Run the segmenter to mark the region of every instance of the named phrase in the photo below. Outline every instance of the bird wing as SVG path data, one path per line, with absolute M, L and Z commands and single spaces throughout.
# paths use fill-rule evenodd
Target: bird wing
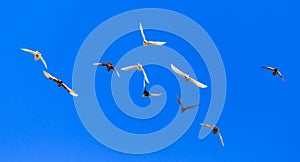
M 120 76 L 120 75 L 118 71 L 115 67 L 112 67 L 115 72 L 116 73 L 119 78 Z
M 44 71 L 43 72 L 45 76 L 45 77 L 49 78 L 49 79 L 54 81 L 57 82 L 58 82 L 58 79 L 49 74 L 48 72 Z
M 278 71 L 277 72 L 277 73 L 284 82 L 285 80 L 285 79 L 282 74 Z
M 143 40 L 146 41 L 147 41 L 144 34 L 142 24 L 141 22 L 140 24 L 139 28 L 140 26 L 140 30 Z
M 261 67 L 269 70 L 272 70 L 272 72 L 275 68 L 267 66 L 263 66 Z
M 149 96 L 161 96 L 163 94 L 161 93 L 157 94 L 153 93 L 149 93 Z
M 40 59 L 43 63 L 46 69 L 48 69 L 47 65 L 43 57 L 41 55 Z
M 139 67 L 136 65 L 132 66 L 129 66 L 121 68 L 121 70 L 126 70 L 124 71 L 135 69 L 137 69 Z
M 187 75 L 181 71 L 172 64 L 171 65 L 171 69 L 177 74 L 183 77 Z
M 65 84 L 63 83 L 62 85 L 68 92 L 70 94 L 73 96 L 77 97 L 78 95 L 76 92 L 71 89 Z
M 190 81 L 195 85 L 201 88 L 207 88 L 207 85 L 201 83 L 192 78 L 190 78 L 189 81 Z
M 184 109 L 190 109 L 198 107 L 200 105 L 194 105 L 190 106 L 188 106 Z
M 183 106 L 183 104 L 181 100 L 178 95 L 177 93 L 176 96 L 177 100 L 180 105 L 181 109 Z
M 201 123 L 200 125 L 208 128 L 213 129 L 215 127 L 207 124 Z
M 22 48 L 20 49 L 28 53 L 35 55 L 37 53 L 35 51 L 24 48 Z
M 150 83 L 146 74 L 145 70 L 144 70 L 142 66 L 142 72 L 144 76 L 145 81 L 149 84 Z
M 220 139 L 220 141 L 223 147 L 224 147 L 224 142 L 220 132 L 219 130 L 217 133 Z
M 94 66 L 103 66 L 103 64 L 101 63 L 93 63 Z
M 153 45 L 159 46 L 162 45 L 166 44 L 166 42 L 154 41 L 148 41 L 148 44 Z

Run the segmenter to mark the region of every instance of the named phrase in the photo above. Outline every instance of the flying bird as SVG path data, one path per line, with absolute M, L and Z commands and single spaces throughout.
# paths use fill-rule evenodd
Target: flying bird
M 181 112 L 182 113 L 188 109 L 191 109 L 199 106 L 200 105 L 195 105 L 184 107 L 182 102 L 180 98 L 179 98 L 177 94 L 176 93 L 176 97 L 179 104 L 180 104 Z
M 48 68 L 46 63 L 43 57 L 42 58 L 42 54 L 38 51 L 37 50 L 35 51 L 23 48 L 20 49 L 26 52 L 34 55 L 34 60 L 36 61 L 41 60 L 43 63 L 46 69 Z
M 97 66 L 106 66 L 108 72 L 112 69 L 115 71 L 119 78 L 120 76 L 120 75 L 116 68 L 112 65 L 113 64 L 109 62 L 106 62 L 102 63 L 95 63 L 92 65 Z
M 140 30 L 143 40 L 143 44 L 144 46 L 151 45 L 155 45 L 158 46 L 163 45 L 167 42 L 152 41 L 150 41 L 146 40 L 146 38 L 143 30 L 142 23 L 140 23 L 140 27 L 139 25 L 140 29 Z
M 275 76 L 277 74 L 279 76 L 281 76 L 279 77 L 283 80 L 281 81 L 285 81 L 285 80 L 283 76 L 279 71 L 277 68 L 270 67 L 268 66 L 263 66 L 261 67 L 272 71 L 272 75 Z
M 144 81 L 144 91 L 142 97 L 145 98 L 149 96 L 159 96 L 163 94 L 159 93 L 161 94 L 149 93 L 146 89 L 145 78 Z
M 139 63 L 136 65 L 130 66 L 121 68 L 121 70 L 125 70 L 124 71 L 136 69 L 139 71 L 143 71 L 142 72 L 144 76 L 145 81 L 149 84 L 150 83 L 147 76 L 145 70 L 144 72 L 143 66 Z
M 64 85 L 63 81 L 54 77 L 47 72 L 45 71 L 43 71 L 44 75 L 51 80 L 55 81 L 56 82 L 58 87 L 59 87 L 63 86 L 68 92 L 70 94 L 73 96 L 77 97 L 79 95 L 71 89 L 65 84 Z
M 207 124 L 203 124 L 203 123 L 199 125 L 212 129 L 213 134 L 218 134 L 219 137 L 222 145 L 224 148 L 224 142 L 220 132 L 219 128 L 215 127 L 217 126 L 212 126 Z
M 207 88 L 207 85 L 201 83 L 192 78 L 188 75 L 184 73 L 177 68 L 172 64 L 171 65 L 171 69 L 177 74 L 183 77 L 184 77 L 185 81 L 189 81 L 193 83 L 195 85 L 201 88 Z

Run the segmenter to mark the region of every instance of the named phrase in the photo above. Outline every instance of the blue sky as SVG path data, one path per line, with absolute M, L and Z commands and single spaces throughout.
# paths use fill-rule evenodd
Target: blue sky
M 299 139 L 298 121 L 299 108 L 298 63 L 300 27 L 299 20 L 299 4 L 296 0 L 278 1 L 213 1 L 151 1 L 119 1 L 113 0 L 104 2 L 90 1 L 18 1 L 2 2 L 0 14 L 1 24 L 2 54 L 3 58 L 0 65 L 2 90 L 0 101 L 0 161 L 187 161 L 299 161 L 298 151 Z M 87 131 L 81 122 L 76 110 L 72 97 L 43 76 L 42 72 L 44 68 L 42 62 L 34 62 L 32 56 L 21 51 L 20 48 L 26 48 L 37 49 L 42 53 L 48 64 L 50 73 L 62 79 L 68 85 L 72 88 L 72 76 L 74 63 L 78 52 L 85 39 L 99 24 L 112 17 L 123 12 L 141 8 L 162 8 L 172 10 L 188 16 L 204 28 L 216 44 L 224 63 L 227 80 L 227 91 L 226 100 L 222 115 L 217 124 L 220 128 L 225 142 L 225 148 L 221 147 L 218 137 L 211 134 L 203 141 L 198 140 L 199 125 L 203 120 L 209 105 L 210 97 L 210 88 L 201 91 L 201 103 L 194 122 L 187 132 L 176 142 L 168 148 L 154 153 L 143 155 L 132 155 L 117 152 L 106 147 L 94 139 Z M 159 84 L 165 87 L 168 92 L 168 103 L 160 115 L 152 120 L 146 121 L 139 121 L 132 119 L 117 111 L 111 95 L 105 95 L 109 90 L 110 86 L 100 86 L 110 84 L 111 73 L 106 73 L 105 69 L 98 68 L 95 78 L 95 87 L 99 102 L 105 105 L 104 111 L 114 124 L 120 128 L 133 132 L 146 133 L 159 129 L 171 121 L 175 113 L 172 107 L 178 106 L 175 99 L 175 94 L 178 89 L 177 83 L 167 83 L 162 80 L 155 79 L 157 75 L 174 81 L 173 74 L 154 66 L 145 68 L 149 73 L 149 78 L 153 78 L 152 85 Z M 193 49 L 177 37 L 165 32 L 147 31 L 154 38 L 172 39 L 168 46 L 180 52 L 186 49 L 191 53 L 184 55 L 196 69 L 197 75 L 203 76 L 202 80 L 210 86 L 209 74 L 202 60 L 193 54 Z M 110 60 L 114 62 L 133 47 L 140 46 L 140 40 L 138 30 L 119 39 L 106 50 L 102 61 Z M 134 73 L 129 90 L 131 97 L 137 105 L 144 106 L 150 103 L 149 99 L 142 100 L 139 96 L 142 92 L 142 76 L 138 73 Z M 279 77 L 272 77 L 271 72 L 261 68 L 262 64 L 278 67 L 286 78 L 286 82 L 282 82 Z M 133 42 L 129 47 L 125 45 L 126 39 Z M 183 42 L 180 47 L 174 42 Z

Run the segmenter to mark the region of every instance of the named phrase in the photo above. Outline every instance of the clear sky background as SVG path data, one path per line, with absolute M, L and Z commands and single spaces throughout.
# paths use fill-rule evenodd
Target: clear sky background
M 0 65 L 2 91 L 0 99 L 0 161 L 187 161 L 250 161 L 299 161 L 299 99 L 299 56 L 300 17 L 299 2 L 295 0 L 237 1 L 232 0 L 224 1 L 160 1 L 156 0 L 148 1 L 118 1 L 114 0 L 106 1 L 42 1 L 30 0 L 28 1 L 11 1 L 1 2 L 0 18 L 1 22 L 1 47 L 2 57 Z M 116 152 L 104 146 L 94 139 L 85 129 L 78 116 L 71 96 L 43 76 L 42 72 L 44 68 L 42 62 L 34 62 L 32 56 L 20 50 L 20 48 L 28 48 L 41 51 L 49 67 L 48 72 L 64 80 L 66 84 L 72 87 L 72 76 L 74 61 L 81 45 L 90 32 L 100 24 L 111 17 L 123 12 L 141 8 L 162 8 L 176 11 L 189 17 L 203 27 L 213 40 L 218 48 L 224 63 L 227 79 L 227 96 L 222 115 L 217 125 L 221 129 L 225 144 L 224 149 L 220 144 L 217 136 L 211 134 L 202 141 L 198 140 L 199 125 L 203 120 L 209 105 L 210 95 L 210 88 L 201 91 L 201 103 L 195 121 L 186 134 L 178 141 L 166 149 L 151 154 L 141 155 L 132 155 Z M 158 117 L 144 123 L 126 118 L 117 112 L 114 104 L 108 103 L 104 111 L 113 123 L 122 129 L 137 133 L 147 133 L 159 129 L 171 121 L 178 106 L 175 97 L 176 89 L 178 85 L 157 79 L 154 74 L 175 79 L 166 71 L 160 71 L 159 67 L 146 67 L 153 84 L 159 84 L 166 87 L 168 91 L 168 104 L 165 111 Z M 114 62 L 131 48 L 141 45 L 141 40 L 138 30 L 121 38 L 106 51 L 103 61 L 110 61 Z M 99 102 L 111 102 L 111 95 L 100 95 L 111 86 L 101 88 L 101 84 L 109 83 L 112 73 L 106 73 L 105 69 L 98 68 L 96 75 L 96 88 Z M 129 90 L 137 105 L 145 106 L 150 103 L 148 99 L 142 100 L 140 97 L 142 90 L 141 76 L 137 72 Z M 195 71 L 202 76 L 201 80 L 210 86 L 209 75 L 201 58 L 194 58 L 193 49 L 188 50 L 192 53 L 184 55 L 194 67 L 200 66 Z M 183 41 L 173 35 L 162 32 L 149 31 L 154 38 L 175 40 L 167 45 L 183 52 L 188 45 L 183 43 L 179 48 L 175 42 Z M 273 77 L 270 71 L 261 68 L 262 64 L 278 67 L 286 78 L 286 82 L 282 82 L 278 76 Z M 124 44 L 127 39 L 132 41 L 131 47 Z

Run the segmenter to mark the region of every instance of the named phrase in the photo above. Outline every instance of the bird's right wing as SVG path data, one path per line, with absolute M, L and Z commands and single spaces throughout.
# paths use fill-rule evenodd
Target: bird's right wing
M 192 78 L 190 78 L 189 81 L 190 81 L 195 85 L 201 88 L 207 88 L 207 85 L 201 83 Z
M 118 71 L 114 66 L 113 69 L 117 75 L 119 78 L 120 76 L 120 75 Z
M 149 96 L 161 96 L 163 94 L 161 93 L 157 94 L 155 93 L 149 93 Z
M 269 70 L 274 70 L 274 68 L 267 66 L 263 66 L 261 67 Z
M 154 41 L 148 41 L 148 42 L 150 45 L 159 46 L 166 44 L 166 42 Z
M 285 79 L 282 74 L 278 71 L 277 72 L 278 74 L 282 80 L 283 81 L 285 81 Z
M 58 82 L 58 79 L 49 74 L 48 72 L 44 71 L 43 72 L 45 76 L 46 77 L 51 80 L 56 81 L 54 82 Z
M 181 71 L 172 64 L 171 65 L 171 69 L 177 74 L 183 77 L 186 75 L 186 74 Z
M 144 76 L 145 81 L 149 84 L 150 83 L 146 74 L 145 70 L 142 68 L 142 72 Z
M 141 34 L 144 41 L 147 41 L 145 37 L 142 25 L 141 21 L 140 24 L 140 26 L 139 24 Z
M 208 128 L 213 129 L 215 127 L 207 124 L 201 123 L 200 125 Z
M 190 106 L 188 106 L 184 109 L 190 109 L 198 107 L 200 105 L 194 105 Z
M 139 67 L 136 65 L 132 66 L 129 66 L 121 68 L 121 70 L 126 70 L 124 71 L 135 69 L 137 69 Z
M 68 92 L 70 94 L 73 96 L 77 97 L 78 95 L 76 92 L 71 89 L 65 84 L 63 83 L 62 85 Z
M 20 49 L 28 53 L 35 55 L 37 53 L 35 51 L 24 48 L 22 48 Z
M 224 142 L 222 137 L 220 131 L 217 132 L 220 139 L 220 141 L 223 147 L 224 147 Z
M 40 58 L 44 65 L 46 69 L 48 69 L 47 65 L 43 57 L 40 57 Z

